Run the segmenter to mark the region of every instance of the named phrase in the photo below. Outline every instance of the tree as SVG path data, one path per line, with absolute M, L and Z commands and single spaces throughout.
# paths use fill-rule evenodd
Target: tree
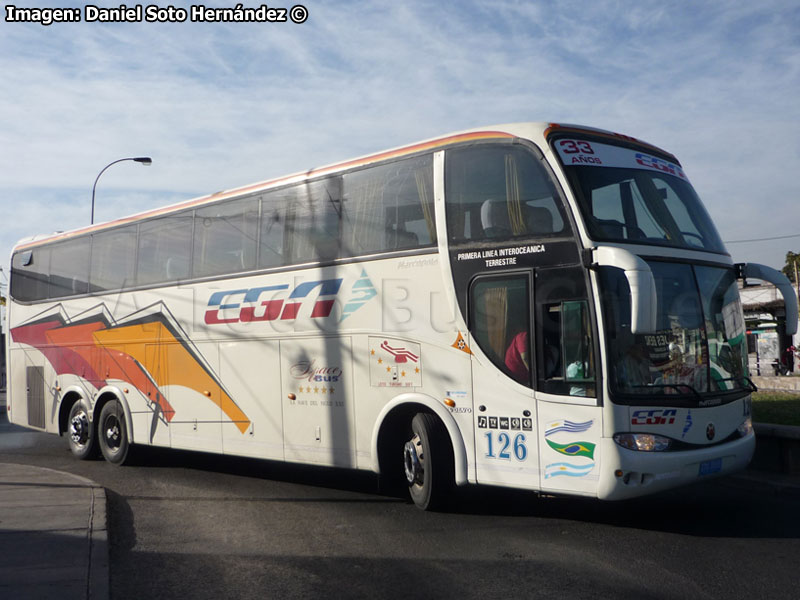
M 786 255 L 786 265 L 783 267 L 782 271 L 792 283 L 796 283 L 795 278 L 795 270 L 800 271 L 800 253 L 795 253 L 789 250 Z

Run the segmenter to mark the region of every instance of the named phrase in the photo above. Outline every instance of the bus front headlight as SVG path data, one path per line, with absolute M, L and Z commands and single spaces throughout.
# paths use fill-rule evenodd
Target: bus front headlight
M 740 425 L 737 429 L 738 432 L 741 437 L 745 437 L 753 432 L 752 418 L 747 417 Z
M 646 433 L 618 433 L 613 436 L 614 441 L 619 445 L 629 450 L 651 452 L 660 452 L 667 451 L 671 445 L 671 439 L 659 435 Z

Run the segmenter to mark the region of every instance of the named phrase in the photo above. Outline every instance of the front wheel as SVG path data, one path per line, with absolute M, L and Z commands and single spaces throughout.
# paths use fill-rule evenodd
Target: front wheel
M 435 510 L 443 507 L 451 491 L 454 478 L 453 467 L 453 454 L 448 434 L 442 422 L 435 416 L 429 413 L 420 413 L 414 416 L 411 425 L 411 437 L 405 444 L 403 450 L 404 468 L 410 496 L 415 504 L 423 510 Z
M 103 406 L 97 428 L 100 448 L 105 459 L 110 463 L 120 465 L 124 463 L 129 451 L 129 443 L 124 411 L 121 404 L 118 400 L 111 400 Z
M 72 406 L 69 413 L 68 422 L 68 441 L 70 450 L 75 457 L 82 460 L 86 460 L 94 457 L 96 448 L 95 437 L 93 426 L 89 419 L 88 412 L 82 401 L 78 400 Z

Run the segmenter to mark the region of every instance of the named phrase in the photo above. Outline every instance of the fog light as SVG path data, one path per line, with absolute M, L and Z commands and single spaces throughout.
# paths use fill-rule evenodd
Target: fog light
M 627 449 L 636 451 L 653 452 L 658 452 L 667 451 L 671 444 L 671 440 L 663 436 L 646 433 L 617 433 L 613 438 L 616 443 Z

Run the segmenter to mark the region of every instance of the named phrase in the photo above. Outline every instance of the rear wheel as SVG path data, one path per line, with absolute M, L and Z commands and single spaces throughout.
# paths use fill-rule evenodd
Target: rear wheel
M 96 446 L 93 425 L 89 420 L 88 411 L 82 401 L 78 400 L 71 407 L 68 418 L 68 441 L 70 450 L 75 457 L 82 460 L 86 460 L 92 458 L 95 454 Z
M 129 451 L 129 444 L 128 435 L 123 408 L 118 400 L 111 400 L 103 406 L 97 428 L 97 432 L 100 448 L 104 457 L 108 462 L 120 465 L 124 463 Z
M 407 440 L 403 448 L 404 469 L 410 495 L 415 504 L 423 510 L 435 510 L 443 507 L 452 488 L 453 478 L 453 456 L 448 434 L 442 422 L 431 413 L 420 413 L 414 416 L 411 425 L 411 438 Z

